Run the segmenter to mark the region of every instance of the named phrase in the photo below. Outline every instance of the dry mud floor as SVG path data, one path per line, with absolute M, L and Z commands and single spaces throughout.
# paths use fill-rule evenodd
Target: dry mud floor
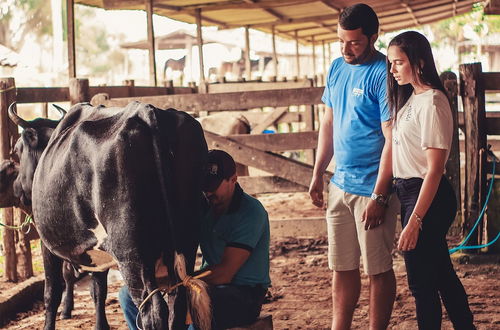
M 262 314 L 272 314 L 275 329 L 329 329 L 331 316 L 331 299 L 330 295 L 331 273 L 327 268 L 326 256 L 327 246 L 325 237 L 311 238 L 282 238 L 272 237 L 271 258 L 271 276 L 273 285 L 269 292 L 267 301 L 263 308 Z M 456 264 L 456 270 L 466 289 L 474 316 L 476 325 L 479 330 L 500 329 L 500 268 L 498 255 L 488 263 L 474 264 Z M 402 257 L 395 251 L 394 256 L 397 281 L 397 297 L 389 329 L 416 329 L 414 302 L 408 290 Z M 322 216 L 324 211 L 312 208 L 305 194 L 278 194 L 261 198 L 272 218 L 277 219 Z M 94 329 L 94 307 L 86 286 L 88 282 L 82 282 L 75 294 L 75 309 L 72 320 L 57 320 L 57 329 Z M 43 329 L 43 303 L 37 302 L 33 310 L 17 315 L 16 319 L 4 327 L 8 329 Z M 127 329 L 117 299 L 117 293 L 121 283 L 119 279 L 109 285 L 107 303 L 107 317 L 112 329 Z M 359 304 L 354 316 L 352 329 L 367 329 L 368 309 L 367 277 L 362 277 L 363 286 Z M 13 286 L 0 279 L 0 296 L 8 288 L 12 290 Z M 451 323 L 447 319 L 444 311 L 443 329 L 452 329 Z M 453 244 L 458 238 L 452 238 Z

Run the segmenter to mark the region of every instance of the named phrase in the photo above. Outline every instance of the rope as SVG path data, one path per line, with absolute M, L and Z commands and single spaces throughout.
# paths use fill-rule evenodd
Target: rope
M 456 247 L 448 250 L 450 255 L 460 250 L 473 249 L 479 249 L 490 246 L 496 242 L 500 237 L 500 231 L 497 235 L 493 240 L 485 244 L 480 245 L 466 246 L 465 245 L 470 238 L 474 231 L 477 227 L 486 209 L 486 207 L 491 196 L 491 194 L 495 177 L 495 171 L 496 163 L 498 159 L 493 153 L 488 150 L 493 159 L 492 172 L 492 177 L 490 181 L 490 184 L 486 198 L 481 211 L 474 225 L 465 239 Z
M 138 326 L 138 321 L 140 313 L 146 302 L 150 300 L 153 295 L 159 292 L 162 292 L 162 297 L 169 293 L 175 289 L 182 285 L 189 288 L 195 291 L 198 295 L 201 291 L 201 288 L 191 280 L 195 279 L 199 279 L 207 276 L 211 274 L 211 270 L 209 270 L 192 277 L 191 276 L 187 276 L 180 282 L 172 286 L 160 287 L 155 289 L 150 293 L 148 295 L 141 303 L 138 308 L 138 312 L 136 316 L 136 325 L 137 329 L 142 330 L 142 328 Z
M 11 87 L 4 89 L 0 89 L 0 93 L 4 93 L 8 91 L 12 90 L 16 88 L 15 86 L 11 86 Z
M 24 232 L 24 234 L 28 234 L 29 233 L 31 228 L 30 224 L 33 222 L 33 217 L 27 214 L 26 214 L 24 222 L 21 225 L 17 226 L 6 225 L 6 224 L 0 222 L 0 226 L 4 227 L 11 230 L 21 230 L 26 226 L 28 226 L 28 228 L 26 232 Z

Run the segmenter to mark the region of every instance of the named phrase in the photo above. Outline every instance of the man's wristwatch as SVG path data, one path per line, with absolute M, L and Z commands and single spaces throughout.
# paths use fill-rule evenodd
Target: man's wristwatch
M 382 206 L 385 206 L 385 208 L 388 204 L 388 198 L 381 194 L 372 193 L 371 195 L 371 199 L 375 201 L 376 201 L 376 203 Z

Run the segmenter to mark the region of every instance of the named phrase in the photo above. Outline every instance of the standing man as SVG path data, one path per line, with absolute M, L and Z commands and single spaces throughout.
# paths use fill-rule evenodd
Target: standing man
M 210 274 L 202 279 L 208 284 L 212 307 L 212 329 L 218 330 L 251 324 L 258 318 L 267 290 L 270 285 L 269 268 L 269 255 L 270 233 L 268 214 L 260 202 L 244 192 L 237 182 L 236 165 L 232 157 L 222 150 L 210 150 L 208 154 L 208 164 L 203 187 L 204 192 L 209 204 L 202 220 L 200 246 L 203 257 L 202 271 L 211 270 Z M 119 291 L 119 298 L 129 329 L 136 329 L 137 308 L 133 302 L 125 286 Z M 156 273 L 157 278 L 168 275 L 165 266 L 159 266 Z M 188 329 L 195 329 L 192 325 Z
M 332 289 L 333 311 L 332 329 L 350 329 L 354 310 L 359 298 L 361 285 L 359 268 L 361 255 L 365 274 L 369 275 L 370 287 L 369 329 L 387 329 L 395 297 L 396 283 L 392 265 L 392 251 L 396 224 L 397 200 L 389 198 L 392 175 L 391 163 L 392 159 L 390 114 L 386 99 L 386 57 L 375 49 L 374 45 L 378 37 L 379 21 L 372 8 L 364 4 L 356 4 L 343 10 L 339 17 L 338 32 L 342 57 L 335 60 L 330 67 L 322 100 L 327 107 L 320 128 L 316 160 L 309 192 L 314 206 L 323 207 L 323 175 L 334 154 L 336 166 L 329 185 L 327 220 L 329 247 L 329 266 L 333 271 Z

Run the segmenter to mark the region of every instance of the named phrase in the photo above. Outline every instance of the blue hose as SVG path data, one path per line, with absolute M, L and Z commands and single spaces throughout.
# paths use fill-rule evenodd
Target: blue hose
M 496 242 L 500 237 L 500 231 L 494 239 L 486 244 L 469 246 L 464 246 L 467 242 L 478 225 L 486 209 L 486 207 L 491 196 L 491 194 L 495 177 L 495 171 L 496 163 L 497 159 L 493 153 L 491 152 L 493 159 L 493 165 L 492 176 L 489 187 L 487 196 L 482 209 L 473 227 L 470 231 L 466 238 L 455 248 L 449 249 L 449 253 L 452 254 L 460 250 L 473 249 L 479 249 L 490 246 Z

